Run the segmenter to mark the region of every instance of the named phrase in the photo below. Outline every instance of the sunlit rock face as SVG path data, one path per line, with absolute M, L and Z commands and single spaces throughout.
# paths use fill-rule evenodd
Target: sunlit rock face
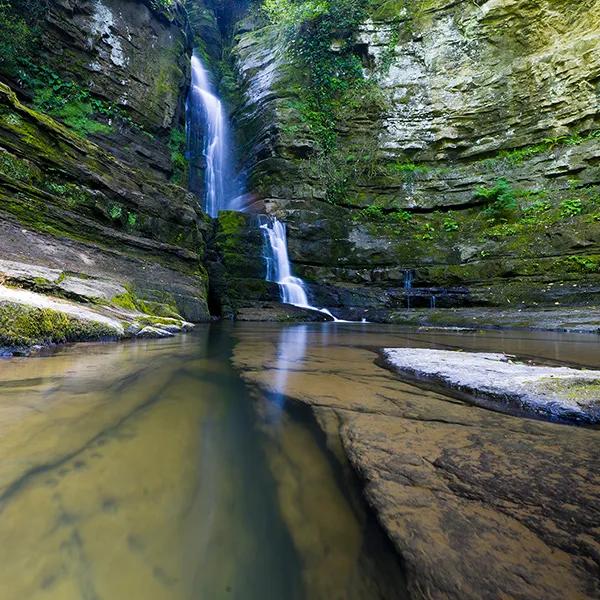
M 233 53 L 243 98 L 235 114 L 256 209 L 273 212 L 288 223 L 290 254 L 299 274 L 310 282 L 314 301 L 375 318 L 375 306 L 391 312 L 407 306 L 403 283 L 407 270 L 414 270 L 414 289 L 420 306 L 428 306 L 433 295 L 443 298 L 441 306 L 570 303 L 596 303 L 600 286 L 600 252 L 597 214 L 600 144 L 595 132 L 599 127 L 597 79 L 600 69 L 598 2 L 571 3 L 554 0 L 515 2 L 499 0 L 476 4 L 469 2 L 384 2 L 373 6 L 353 37 L 355 53 L 362 60 L 365 78 L 372 82 L 373 105 L 367 109 L 348 106 L 336 122 L 337 158 L 331 163 L 318 159 L 318 140 L 297 107 L 304 74 L 291 60 L 282 36 L 254 15 L 239 23 Z M 492 190 L 506 178 L 518 208 L 510 218 L 491 223 L 478 189 Z M 537 201 L 548 202 L 546 215 L 520 224 Z M 347 168 L 342 197 L 331 198 L 330 190 L 340 177 L 340 168 Z M 576 199 L 583 203 L 581 214 L 568 216 L 560 204 Z M 353 168 L 355 155 L 372 156 L 365 168 Z M 365 214 L 363 209 L 375 206 L 384 214 Z
M 398 23 L 390 24 L 384 5 L 360 30 L 359 42 L 368 45 L 368 53 L 376 67 L 382 63 L 386 53 L 393 53 L 387 72 L 379 75 L 380 85 L 390 100 L 389 109 L 384 113 L 381 145 L 392 152 L 409 149 L 419 150 L 418 158 L 439 159 L 454 157 L 470 157 L 538 142 L 546 136 L 568 134 L 574 126 L 589 128 L 597 122 L 598 100 L 597 92 L 592 84 L 600 69 L 600 49 L 597 43 L 599 20 L 580 3 L 576 8 L 557 1 L 533 2 L 490 1 L 479 5 L 463 1 L 449 8 L 442 2 L 416 3 L 423 5 L 412 15 L 404 11 Z

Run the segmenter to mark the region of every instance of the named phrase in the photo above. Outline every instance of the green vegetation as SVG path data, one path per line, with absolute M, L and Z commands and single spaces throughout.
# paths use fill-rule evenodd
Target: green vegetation
M 33 106 L 36 110 L 49 115 L 61 121 L 79 135 L 84 137 L 95 134 L 108 134 L 114 129 L 109 123 L 115 120 L 132 128 L 142 130 L 122 108 L 95 97 L 89 90 L 83 87 L 77 82 L 64 80 L 53 70 L 30 60 L 25 55 L 19 58 L 19 78 L 23 87 L 31 91 L 34 97 Z
M 78 134 L 84 136 L 101 133 L 110 133 L 113 129 L 106 123 L 98 120 L 98 116 L 108 121 L 112 117 L 117 116 L 118 110 L 105 102 L 93 97 L 91 93 L 73 81 L 64 81 L 55 73 L 49 69 L 30 65 L 30 72 L 34 74 L 27 78 L 27 83 L 34 92 L 34 107 L 38 110 L 54 117 L 60 120 Z
M 34 308 L 13 303 L 1 303 L 0 308 L 0 346 L 16 347 L 29 346 L 36 344 L 45 344 L 71 342 L 94 339 L 113 338 L 118 334 L 113 328 L 99 323 L 75 318 L 64 313 L 49 309 Z
M 357 212 L 355 219 L 358 221 L 369 222 L 378 222 L 390 224 L 405 224 L 409 223 L 413 220 L 413 216 L 410 212 L 400 209 L 385 210 L 382 206 L 375 203 Z
M 492 223 L 512 218 L 517 208 L 517 203 L 515 191 L 506 179 L 499 179 L 493 187 L 481 187 L 476 190 L 475 194 L 475 198 L 484 200 L 488 202 L 485 211 L 486 215 Z
M 568 270 L 574 270 L 584 272 L 600 272 L 600 257 L 596 256 L 571 255 L 562 260 Z
M 579 199 L 565 199 L 560 205 L 560 216 L 566 219 L 578 215 L 582 213 L 584 209 L 582 201 Z
M 32 183 L 36 176 L 35 171 L 31 164 L 24 160 L 18 158 L 3 149 L 0 149 L 0 172 L 12 179 L 30 184 Z
M 133 288 L 127 287 L 127 292 L 112 298 L 110 303 L 122 309 L 140 312 L 155 318 L 159 317 L 169 319 L 174 319 L 179 322 L 183 319 L 179 314 L 175 300 L 173 296 L 165 291 L 162 296 L 156 300 L 143 299 L 134 292 Z
M 19 72 L 22 58 L 28 56 L 30 48 L 34 46 L 40 33 L 39 24 L 47 8 L 47 0 L 0 0 L 0 41 L 0 71 L 15 77 Z
M 58 196 L 64 199 L 68 207 L 73 208 L 84 205 L 91 205 L 93 200 L 93 195 L 89 191 L 82 187 L 71 183 L 58 183 L 50 181 L 44 181 L 41 187 L 53 195 Z
M 302 121 L 308 126 L 323 152 L 328 153 L 335 148 L 337 141 L 336 123 L 341 111 L 348 111 L 351 104 L 370 102 L 371 98 L 364 91 L 369 85 L 363 77 L 361 61 L 353 46 L 353 37 L 359 25 L 366 16 L 366 0 L 266 0 L 262 8 L 272 23 L 280 27 L 286 36 L 288 50 L 300 78 L 295 90 L 298 99 L 291 104 L 299 114 Z
M 186 147 L 186 133 L 183 127 L 171 129 L 169 141 L 169 147 L 171 154 L 171 161 L 173 169 L 173 173 L 171 179 L 172 183 L 179 185 L 185 186 L 188 178 L 188 162 L 185 155 Z
M 453 218 L 451 214 L 449 214 L 442 220 L 442 227 L 446 232 L 450 232 L 457 231 L 460 227 L 459 223 Z
M 550 138 L 545 138 L 542 142 L 520 148 L 502 151 L 494 157 L 490 159 L 485 159 L 486 162 L 494 162 L 498 160 L 503 160 L 513 165 L 518 165 L 530 158 L 562 146 L 575 146 L 594 139 L 600 139 L 600 130 L 594 130 L 584 135 L 577 133 Z

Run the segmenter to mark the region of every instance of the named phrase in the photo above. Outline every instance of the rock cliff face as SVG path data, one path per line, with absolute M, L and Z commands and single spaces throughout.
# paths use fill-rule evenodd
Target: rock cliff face
M 370 5 L 362 21 L 351 34 L 337 31 L 327 43 L 328 52 L 349 55 L 362 62 L 364 82 L 333 107 L 335 147 L 324 151 L 318 119 L 306 101 L 307 67 L 294 58 L 294 43 L 277 24 L 269 24 L 257 13 L 239 24 L 233 54 L 244 95 L 237 118 L 256 208 L 276 213 L 289 223 L 290 251 L 298 272 L 310 282 L 315 303 L 336 307 L 343 313 L 383 318 L 406 306 L 497 305 L 567 302 L 597 303 L 600 286 L 600 197 L 598 83 L 600 64 L 598 2 L 531 1 L 445 2 L 388 2 Z
M 118 309 L 117 320 L 129 311 L 144 325 L 157 318 L 184 318 L 191 321 L 208 320 L 208 279 L 203 261 L 209 225 L 194 196 L 167 180 L 177 180 L 177 167 L 184 163 L 182 118 L 188 82 L 188 63 L 191 44 L 186 13 L 179 2 L 159 10 L 156 2 L 97 0 L 59 0 L 48 3 L 40 13 L 24 14 L 19 4 L 1 15 L 3 28 L 11 18 L 24 29 L 26 43 L 11 65 L 6 59 L 0 66 L 2 77 L 19 95 L 0 82 L 0 257 L 0 283 L 99 307 Z M 124 318 L 125 330 L 132 319 Z
M 193 273 L 207 290 L 202 257 L 205 239 L 212 245 L 206 263 L 215 277 L 210 299 L 216 314 L 231 315 L 243 304 L 274 300 L 278 291 L 262 281 L 261 242 L 251 218 L 235 224 L 227 216 L 208 230 L 190 195 L 166 182 L 186 186 L 184 111 L 191 48 L 199 45 L 231 110 L 239 144 L 240 169 L 246 176 L 251 211 L 274 213 L 288 223 L 290 253 L 296 272 L 309 283 L 312 303 L 331 308 L 341 316 L 374 320 L 403 320 L 405 307 L 528 306 L 562 303 L 595 304 L 600 290 L 600 135 L 598 89 L 600 65 L 598 1 L 586 0 L 575 4 L 561 0 L 464 2 L 347 0 L 317 7 L 305 2 L 248 3 L 244 1 L 72 0 L 7 0 L 0 8 L 0 22 L 10 35 L 3 37 L 0 76 L 19 96 L 18 102 L 4 90 L 7 119 L 2 127 L 4 175 L 59 198 L 73 186 L 94 196 L 94 203 L 68 200 L 75 219 L 69 230 L 43 220 L 64 217 L 57 203 L 51 218 L 47 202 L 37 228 L 53 235 L 103 244 L 124 234 L 175 247 L 174 254 L 201 265 Z M 64 143 L 63 124 L 80 155 L 52 153 L 32 145 L 18 124 L 25 114 L 28 126 L 44 130 L 51 148 Z M 9 222 L 26 223 L 12 188 L 2 209 Z M 163 267 L 190 274 L 187 264 L 159 259 Z M 207 315 L 206 291 L 200 293 L 203 308 L 188 311 L 189 319 Z M 106 236 L 89 232 L 95 227 L 106 227 Z M 156 297 L 145 277 L 137 279 Z

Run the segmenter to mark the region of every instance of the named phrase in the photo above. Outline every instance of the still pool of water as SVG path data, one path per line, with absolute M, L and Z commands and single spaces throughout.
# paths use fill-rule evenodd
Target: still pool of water
M 406 597 L 400 565 L 390 544 L 366 510 L 346 466 L 327 445 L 309 410 L 283 399 L 289 370 L 314 347 L 327 349 L 318 374 L 325 381 L 348 348 L 370 349 L 385 346 L 420 346 L 505 351 L 545 361 L 600 366 L 595 337 L 552 334 L 418 332 L 373 325 L 314 324 L 289 326 L 220 324 L 197 328 L 194 334 L 161 341 L 116 344 L 81 344 L 32 358 L 2 360 L 0 367 L 0 600 L 99 600 L 262 599 L 369 599 Z M 245 384 L 230 360 L 238 352 L 265 353 L 264 360 L 273 362 L 276 394 Z

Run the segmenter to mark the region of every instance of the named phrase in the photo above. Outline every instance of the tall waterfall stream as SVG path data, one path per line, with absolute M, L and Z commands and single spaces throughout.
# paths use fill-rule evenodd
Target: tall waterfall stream
M 187 141 L 190 164 L 190 190 L 203 196 L 203 208 L 208 215 L 215 218 L 221 210 L 243 210 L 239 180 L 235 174 L 230 126 L 223 106 L 210 80 L 210 75 L 198 56 L 195 52 L 191 60 L 192 83 L 187 104 Z M 282 302 L 324 313 L 335 321 L 339 321 L 329 310 L 312 306 L 309 302 L 305 284 L 302 279 L 293 275 L 288 253 L 285 225 L 273 216 L 260 215 L 260 225 L 265 243 L 266 280 L 279 284 Z M 205 173 L 203 183 L 198 180 L 202 165 Z M 198 161 L 202 156 L 205 160 L 203 165 Z

